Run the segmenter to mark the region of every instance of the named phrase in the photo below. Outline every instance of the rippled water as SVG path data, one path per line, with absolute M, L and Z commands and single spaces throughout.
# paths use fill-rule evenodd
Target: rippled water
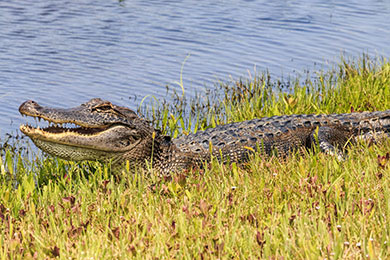
M 179 80 L 182 61 L 190 54 L 184 67 L 183 78 L 187 94 L 193 94 L 195 90 L 202 91 L 205 86 L 211 88 L 216 81 L 245 76 L 256 67 L 258 72 L 268 69 L 276 78 L 307 69 L 327 67 L 329 62 L 338 61 L 341 53 L 355 57 L 365 53 L 387 57 L 390 53 L 390 1 L 358 0 L 331 1 L 327 0 L 275 1 L 256 0 L 252 1 L 210 1 L 155 1 L 151 0 L 133 1 L 88 0 L 68 1 L 0 1 L 0 115 L 1 134 L 14 131 L 23 120 L 16 109 L 24 100 L 33 99 L 44 105 L 57 106 L 74 106 L 93 97 L 101 97 L 122 105 L 136 108 L 143 97 L 150 94 L 160 98 L 165 97 L 167 84 L 177 87 L 173 82 Z

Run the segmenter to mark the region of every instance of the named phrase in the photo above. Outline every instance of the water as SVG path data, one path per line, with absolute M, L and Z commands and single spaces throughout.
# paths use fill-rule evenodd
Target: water
M 94 97 L 100 97 L 136 109 L 144 96 L 153 95 L 159 99 L 166 97 L 166 85 L 180 89 L 174 82 L 179 80 L 182 63 L 189 56 L 184 66 L 183 79 L 187 95 L 193 95 L 195 91 L 201 92 L 206 87 L 211 88 L 219 80 L 226 81 L 248 75 L 248 72 L 269 70 L 273 76 L 279 77 L 314 69 L 328 68 L 329 63 L 337 62 L 342 52 L 347 56 L 358 57 L 363 53 L 388 57 L 390 52 L 390 1 L 358 0 L 331 1 L 327 0 L 275 1 L 266 0 L 243 1 L 236 0 L 228 1 L 207 0 L 203 1 L 158 1 L 148 0 L 136 1 L 90 0 L 68 1 L 63 0 L 41 1 L 0 1 L 0 136 L 7 132 L 14 132 L 23 121 L 17 110 L 18 106 L 27 99 L 33 99 L 44 105 L 64 107 L 75 106 Z

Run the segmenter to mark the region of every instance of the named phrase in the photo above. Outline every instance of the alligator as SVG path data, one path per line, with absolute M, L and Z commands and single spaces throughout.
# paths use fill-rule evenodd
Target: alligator
M 95 98 L 77 107 L 67 109 L 43 107 L 31 100 L 25 102 L 19 107 L 20 114 L 46 120 L 50 126 L 43 128 L 24 124 L 20 126 L 20 130 L 29 137 L 43 151 L 63 159 L 76 161 L 87 160 L 110 161 L 114 168 L 121 168 L 127 160 L 132 169 L 146 169 L 161 175 L 165 175 L 186 170 L 192 167 L 200 167 L 213 158 L 226 162 L 246 162 L 254 152 L 267 156 L 274 155 L 285 157 L 294 152 L 319 147 L 321 151 L 340 157 L 344 156 L 340 152 L 347 144 L 352 143 L 359 138 L 374 140 L 376 136 L 388 135 L 390 131 L 390 110 L 370 112 L 358 112 L 339 114 L 286 115 L 267 117 L 222 125 L 186 135 L 173 139 L 151 126 L 150 122 L 140 117 L 133 111 L 128 108 L 115 105 L 99 98 Z

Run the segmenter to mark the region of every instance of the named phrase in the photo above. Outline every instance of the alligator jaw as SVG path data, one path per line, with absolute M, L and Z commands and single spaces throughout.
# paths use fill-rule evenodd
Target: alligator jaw
M 104 136 L 109 136 L 112 131 L 111 129 L 104 130 L 91 134 L 81 134 L 76 130 L 63 130 L 66 128 L 53 127 L 43 128 L 45 129 L 36 128 L 26 125 L 21 125 L 20 130 L 30 137 L 37 147 L 50 154 L 68 160 L 78 161 L 83 160 L 100 160 L 105 161 L 114 160 L 119 157 L 124 153 L 123 149 L 114 149 L 106 147 L 103 145 L 99 145 L 101 140 L 105 139 Z M 131 150 L 128 146 L 126 149 Z M 136 146 L 136 143 L 132 144 Z
M 71 150 L 76 149 L 80 151 L 82 150 L 87 154 L 91 154 L 93 150 L 101 151 L 103 153 L 122 153 L 130 150 L 139 143 L 139 140 L 134 139 L 132 140 L 129 130 L 126 126 L 118 125 L 108 126 L 104 128 L 89 128 L 81 127 L 69 128 L 54 126 L 50 126 L 45 128 L 35 127 L 28 125 L 21 125 L 19 130 L 30 137 L 33 142 L 40 148 L 45 151 L 50 147 L 50 153 L 55 154 L 60 157 L 64 157 L 53 152 L 54 147 L 61 145 L 61 151 L 66 149 Z M 73 160 L 77 160 L 80 158 L 67 156 L 66 158 L 70 158 Z M 124 142 L 124 140 L 128 140 L 128 142 Z M 84 155 L 82 160 L 85 160 Z

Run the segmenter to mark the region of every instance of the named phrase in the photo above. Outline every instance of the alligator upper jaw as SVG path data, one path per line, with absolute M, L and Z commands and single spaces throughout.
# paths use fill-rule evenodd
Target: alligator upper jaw
M 79 127 L 89 128 L 93 129 L 98 128 L 105 128 L 109 125 L 117 122 L 114 120 L 110 121 L 106 121 L 104 116 L 97 114 L 92 114 L 91 109 L 83 105 L 67 109 L 59 108 L 53 108 L 40 106 L 36 101 L 28 100 L 21 104 L 19 111 L 23 116 L 27 116 L 45 120 L 55 125 L 68 124 L 74 124 Z M 49 129 L 49 131 L 56 131 L 61 129 Z

